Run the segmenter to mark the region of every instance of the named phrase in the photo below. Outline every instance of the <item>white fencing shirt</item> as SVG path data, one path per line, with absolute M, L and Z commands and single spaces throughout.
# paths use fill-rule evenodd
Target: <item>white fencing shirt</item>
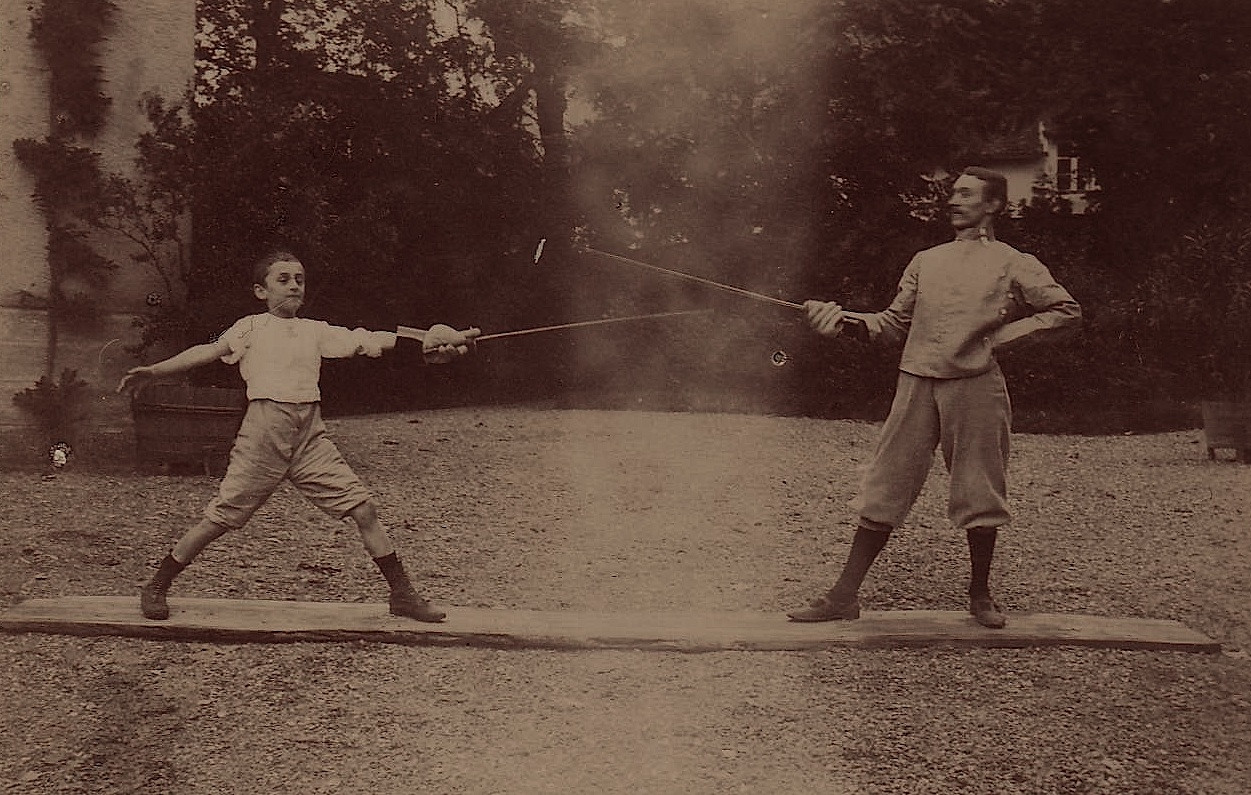
M 247 385 L 248 400 L 265 399 L 291 403 L 310 403 L 320 401 L 319 381 L 322 358 L 345 358 L 357 355 L 376 357 L 396 345 L 396 334 L 392 332 L 370 331 L 362 328 L 350 329 L 307 318 L 282 318 L 267 312 L 241 318 L 224 333 L 221 339 L 229 344 L 231 352 L 221 359 L 228 364 L 239 364 L 241 374 Z

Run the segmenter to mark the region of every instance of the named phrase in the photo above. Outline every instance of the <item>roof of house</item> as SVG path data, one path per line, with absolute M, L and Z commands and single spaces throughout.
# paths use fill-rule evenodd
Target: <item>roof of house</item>
M 995 134 L 984 139 L 975 149 L 977 156 L 984 161 L 1009 161 L 1034 160 L 1044 156 L 1044 151 L 1038 127 L 1031 125 L 1016 130 Z

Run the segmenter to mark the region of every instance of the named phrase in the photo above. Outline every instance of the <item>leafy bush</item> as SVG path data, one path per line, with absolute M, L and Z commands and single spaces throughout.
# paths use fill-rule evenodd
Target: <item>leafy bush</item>
M 41 377 L 34 386 L 17 393 L 13 397 L 14 403 L 35 418 L 44 434 L 48 445 L 65 444 L 76 447 L 79 428 L 90 414 L 89 384 L 78 377 L 77 371 L 69 368 L 62 371 L 59 381 L 47 376 Z
M 1251 399 L 1251 214 L 1241 213 L 1227 218 L 1209 219 L 1184 236 L 1175 247 L 1155 258 L 1143 289 L 1142 308 L 1156 348 L 1165 365 L 1188 382 L 1197 393 L 1206 398 Z

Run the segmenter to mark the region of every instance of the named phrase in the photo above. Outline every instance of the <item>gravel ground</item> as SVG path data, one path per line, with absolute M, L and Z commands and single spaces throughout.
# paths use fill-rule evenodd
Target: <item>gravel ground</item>
M 492 650 L 347 644 L 236 645 L 0 634 L 0 788 L 22 793 L 731 793 L 1247 793 L 1251 787 L 1251 538 L 1251 467 L 1206 458 L 1197 432 L 1121 437 L 1016 436 L 1012 475 L 1016 526 L 1003 534 L 993 585 L 1008 611 L 1048 611 L 1176 619 L 1226 644 L 1222 655 L 1070 649 L 837 650 L 818 653 Z M 465 409 L 338 419 L 329 423 L 340 447 L 372 489 L 408 566 L 435 601 L 450 605 L 582 610 L 711 608 L 779 611 L 801 604 L 829 583 L 846 553 L 850 498 L 877 431 L 872 424 L 753 416 L 502 409 Z M 212 477 L 136 476 L 121 454 L 108 465 L 68 470 L 51 479 L 23 471 L 0 472 L 0 608 L 33 596 L 131 594 L 215 490 Z M 244 531 L 215 543 L 178 582 L 173 595 L 382 602 L 386 591 L 350 524 L 331 522 L 284 487 Z M 964 609 L 966 549 L 944 520 L 944 478 L 940 470 L 867 581 L 863 594 L 869 609 Z

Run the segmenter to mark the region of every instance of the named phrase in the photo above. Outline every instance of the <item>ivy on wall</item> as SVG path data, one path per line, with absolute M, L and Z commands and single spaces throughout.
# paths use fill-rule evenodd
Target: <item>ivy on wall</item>
M 18 158 L 35 176 L 34 200 L 47 220 L 49 284 L 48 294 L 44 299 L 28 294 L 22 296 L 27 304 L 42 304 L 55 323 L 71 325 L 87 322 L 97 314 L 93 293 L 104 286 L 117 265 L 96 252 L 87 241 L 85 228 L 98 220 L 99 196 L 102 184 L 98 153 L 84 147 L 74 146 L 61 139 L 51 138 L 43 141 L 22 138 L 13 143 Z
M 100 46 L 108 31 L 116 8 L 110 0 L 46 0 L 33 16 L 30 35 L 49 68 L 50 133 L 42 140 L 26 138 L 13 141 L 16 157 L 35 178 L 34 200 L 45 217 L 48 233 L 49 292 L 41 302 L 50 314 L 48 372 L 54 371 L 57 326 L 90 319 L 96 313 L 92 294 L 104 284 L 116 265 L 93 250 L 86 239 L 88 228 L 97 224 L 103 180 L 98 153 L 75 142 L 99 133 L 111 101 L 103 92 L 102 70 L 98 63 Z M 22 295 L 29 303 L 39 301 L 36 296 Z
M 111 100 L 104 94 L 102 71 L 98 62 L 100 45 L 108 32 L 116 6 L 109 0 L 46 0 L 32 16 L 31 37 L 47 65 L 49 76 L 49 134 L 42 140 L 26 138 L 12 142 L 16 157 L 35 179 L 34 200 L 44 216 L 47 230 L 48 294 L 43 298 L 23 292 L 23 302 L 41 304 L 49 316 L 45 374 L 33 387 L 14 394 L 14 403 L 34 416 L 52 445 L 54 466 L 63 465 L 84 415 L 82 397 L 86 386 L 71 369 L 62 372 L 59 383 L 54 379 L 61 326 L 90 321 L 98 312 L 94 297 L 117 266 L 96 252 L 87 240 L 88 229 L 99 224 L 100 197 L 105 185 L 97 152 L 78 143 L 97 134 L 103 125 Z

